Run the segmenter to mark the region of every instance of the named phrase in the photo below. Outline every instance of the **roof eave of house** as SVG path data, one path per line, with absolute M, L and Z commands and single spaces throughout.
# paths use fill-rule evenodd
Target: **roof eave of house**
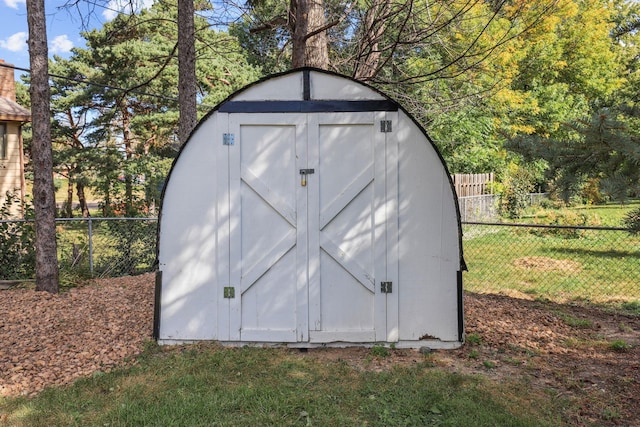
M 29 110 L 21 106 L 15 102 L 5 97 L 0 97 L 0 121 L 8 121 L 27 122 L 31 121 L 31 114 Z
M 0 113 L 0 121 L 22 122 L 24 123 L 32 121 L 31 120 L 31 116 L 29 115 L 10 114 L 6 114 Z

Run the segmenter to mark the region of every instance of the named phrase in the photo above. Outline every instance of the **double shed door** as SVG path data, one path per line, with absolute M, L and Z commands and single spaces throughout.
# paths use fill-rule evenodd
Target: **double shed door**
M 397 112 L 346 113 L 228 114 L 228 131 L 233 141 L 228 147 L 228 171 L 229 192 L 221 201 L 221 217 L 228 230 L 228 245 L 221 249 L 219 264 L 223 298 L 219 299 L 219 339 L 235 341 L 326 343 L 338 341 L 355 342 L 397 341 L 398 314 L 397 283 L 398 269 L 397 142 L 393 132 L 383 132 L 381 121 L 396 121 Z

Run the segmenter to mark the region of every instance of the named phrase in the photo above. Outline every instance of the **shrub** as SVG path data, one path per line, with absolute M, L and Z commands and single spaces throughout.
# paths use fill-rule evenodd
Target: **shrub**
M 590 226 L 598 226 L 602 225 L 602 221 L 598 215 L 592 215 L 582 212 L 578 212 L 568 209 L 561 210 L 542 210 L 537 213 L 535 219 L 536 224 L 554 225 L 571 227 Z M 555 235 L 564 237 L 575 238 L 584 237 L 585 230 L 570 228 L 535 228 L 530 231 L 538 235 Z
M 11 222 L 0 222 L 0 279 L 30 279 L 34 277 L 35 273 L 35 231 L 34 224 L 30 222 L 9 221 Z M 19 197 L 7 191 L 7 196 L 5 202 L 0 208 L 0 219 L 8 219 L 13 205 L 20 202 Z M 27 207 L 26 216 L 32 216 L 32 207 Z
M 581 189 L 580 194 L 583 200 L 583 203 L 590 204 L 601 204 L 605 202 L 605 198 L 601 192 L 599 186 L 601 181 L 597 178 L 589 178 L 583 185 Z
M 627 213 L 623 221 L 624 226 L 633 234 L 637 234 L 640 233 L 640 207 Z
M 100 271 L 101 274 L 112 276 L 133 275 L 150 271 L 155 260 L 155 244 L 157 224 L 155 222 L 127 220 L 114 220 L 105 222 L 100 226 L 107 239 L 112 245 L 112 251 L 100 261 L 109 271 Z
M 528 205 L 528 201 L 529 193 L 534 189 L 534 176 L 532 172 L 525 168 L 514 165 L 509 170 L 508 174 L 503 183 L 504 189 L 501 195 L 501 214 L 512 218 L 520 218 L 524 210 Z

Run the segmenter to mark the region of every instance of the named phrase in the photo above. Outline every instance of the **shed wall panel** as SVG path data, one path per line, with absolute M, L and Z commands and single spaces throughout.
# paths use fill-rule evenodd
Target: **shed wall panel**
M 312 77 L 311 93 L 313 99 L 322 100 L 382 100 L 386 99 L 384 96 L 359 83 L 342 78 L 338 76 L 312 72 Z
M 269 80 L 268 84 L 258 84 L 250 86 L 233 97 L 233 101 L 253 101 L 276 100 L 290 101 L 291 100 L 301 100 L 303 91 L 303 79 L 301 74 L 295 74 L 275 77 Z
M 436 153 L 413 122 L 403 115 L 402 132 L 400 136 L 399 189 L 400 194 L 399 225 L 399 240 L 400 252 L 399 256 L 400 340 L 416 340 L 426 335 L 447 341 L 457 341 L 457 314 L 456 310 L 457 280 L 456 272 L 459 268 L 459 254 L 457 240 L 458 231 L 456 211 L 447 175 Z
M 202 125 L 198 134 L 183 150 L 170 178 L 172 184 L 167 186 L 164 196 L 161 221 L 160 240 L 163 244 L 159 256 L 159 266 L 163 273 L 163 283 L 161 298 L 162 316 L 161 314 L 162 339 L 215 339 L 216 321 L 216 296 L 214 291 L 216 279 L 216 226 L 217 222 L 216 209 L 217 190 L 216 179 L 216 146 L 222 143 L 216 136 L 216 120 L 212 119 Z

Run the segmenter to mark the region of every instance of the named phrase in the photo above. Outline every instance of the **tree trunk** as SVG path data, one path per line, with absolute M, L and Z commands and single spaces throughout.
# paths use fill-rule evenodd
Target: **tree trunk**
M 70 170 L 68 170 L 67 173 L 68 178 L 67 189 L 67 199 L 65 205 L 65 214 L 67 218 L 73 218 L 73 182 L 72 182 Z
M 386 30 L 386 23 L 391 7 L 391 2 L 384 0 L 378 0 L 367 10 L 364 21 L 364 33 L 359 43 L 359 48 L 358 57 L 354 66 L 354 77 L 359 80 L 369 80 L 377 75 L 382 54 L 379 43 Z
M 77 178 L 75 183 L 80 207 L 83 218 L 90 217 L 85 196 L 85 186 L 79 182 L 77 182 L 78 177 L 81 173 L 82 168 L 76 162 L 71 169 L 73 170 L 73 174 L 69 170 L 69 182 L 72 183 L 72 174 Z M 70 128 L 74 130 L 73 135 L 72 145 L 79 150 L 83 150 L 85 148 L 80 138 L 81 132 L 77 125 L 71 109 L 67 109 L 66 112 L 68 121 L 70 125 Z M 73 191 L 70 187 L 70 195 L 69 199 L 72 200 L 72 195 Z
M 178 133 L 179 143 L 183 145 L 196 125 L 197 121 L 196 89 L 195 44 L 194 11 L 194 4 L 193 0 L 178 0 L 178 47 L 179 81 L 178 85 L 179 97 L 179 107 L 180 113 L 178 127 Z
M 30 93 L 31 97 L 32 125 L 33 138 L 32 149 L 32 157 L 34 173 L 33 198 L 35 212 L 36 250 L 35 268 L 36 272 L 36 289 L 53 293 L 57 293 L 59 289 L 59 273 L 58 269 L 55 218 L 55 193 L 53 179 L 53 162 L 50 126 L 50 93 L 48 75 L 48 54 L 46 30 L 46 21 L 44 0 L 26 0 L 29 37 L 28 44 L 30 57 L 31 79 Z
M 130 127 L 132 118 L 127 106 L 127 101 L 123 99 L 121 109 L 122 114 L 123 140 L 125 156 L 125 161 L 127 166 L 134 157 L 134 146 L 133 135 Z M 125 184 L 124 216 L 128 217 L 135 216 L 133 194 L 133 177 L 128 168 L 125 166 L 124 178 Z
M 290 27 L 292 35 L 292 42 L 293 46 L 292 55 L 292 68 L 297 68 L 305 66 L 327 69 L 329 65 L 328 44 L 328 40 L 326 30 L 322 30 L 326 24 L 323 4 L 323 0 L 291 0 L 290 5 Z
M 86 218 L 90 216 L 90 214 L 87 203 L 85 193 L 85 187 L 84 185 L 80 183 L 76 183 L 76 189 L 79 201 L 79 205 L 82 213 L 82 217 Z

